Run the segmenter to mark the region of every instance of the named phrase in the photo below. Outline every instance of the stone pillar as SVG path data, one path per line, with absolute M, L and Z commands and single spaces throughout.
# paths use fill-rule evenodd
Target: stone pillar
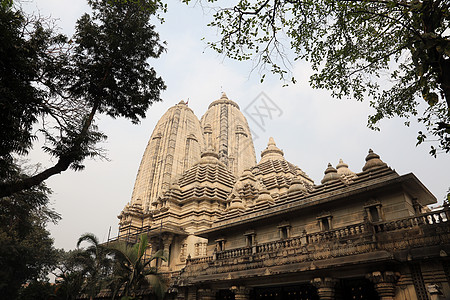
M 186 300 L 186 296 L 185 289 L 180 287 L 179 289 L 178 287 L 178 291 L 175 299 L 178 300 Z
M 331 220 L 332 218 L 333 217 L 329 216 L 327 218 L 329 230 L 332 230 L 333 228 Z
M 375 288 L 381 300 L 393 300 L 395 296 L 395 292 L 396 284 L 401 274 L 391 271 L 387 271 L 383 272 L 377 271 L 367 274 L 367 277 L 370 281 L 374 283 Z
M 333 300 L 335 295 L 335 286 L 338 280 L 333 278 L 327 277 L 323 277 L 325 278 L 315 278 L 311 280 L 311 284 L 315 286 L 317 288 L 317 292 L 320 299 L 321 300 Z
M 381 204 L 378 204 L 376 207 L 378 215 L 378 220 L 376 221 L 380 221 L 384 219 L 382 217 Z
M 307 236 L 307 232 L 304 228 L 300 237 L 300 241 L 302 246 L 306 245 L 307 244 L 308 244 Z
M 235 294 L 235 300 L 248 300 L 250 295 L 250 289 L 242 286 L 238 287 L 234 286 L 233 287 L 229 289 Z
M 189 287 L 188 290 L 187 300 L 197 300 L 197 291 L 196 287 Z
M 167 269 L 168 271 L 169 261 L 169 252 L 171 243 L 173 239 L 173 234 L 165 234 L 162 236 L 164 255 L 166 256 L 167 260 L 168 261 L 162 261 L 161 266 L 163 269 Z
M 216 298 L 216 291 L 212 289 L 198 289 L 197 294 L 198 292 L 199 299 L 204 300 L 215 300 Z
M 158 239 L 153 238 L 149 240 L 149 241 L 151 245 L 151 257 L 152 257 L 156 254 L 158 247 Z M 150 264 L 151 267 L 156 267 L 157 261 L 155 258 Z

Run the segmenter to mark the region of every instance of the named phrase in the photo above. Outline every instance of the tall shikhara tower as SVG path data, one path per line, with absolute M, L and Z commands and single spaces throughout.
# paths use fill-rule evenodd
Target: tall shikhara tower
M 224 92 L 221 98 L 211 103 L 207 111 L 201 119 L 201 123 L 207 148 L 211 148 L 218 152 L 220 161 L 224 163 L 235 176 L 239 176 L 244 170 L 256 165 L 256 157 L 251 133 L 246 119 L 235 102 L 228 99 Z
M 168 189 L 171 182 L 184 171 L 199 160 L 201 152 L 204 148 L 204 141 L 199 121 L 193 112 L 184 101 L 180 101 L 178 104 L 170 108 L 161 118 L 158 122 L 151 136 L 141 161 L 136 179 L 131 201 L 131 205 L 138 203 L 143 206 L 143 210 L 151 210 L 151 203 L 155 201 L 162 192 Z
M 121 231 L 151 226 L 151 216 L 159 199 L 175 184 L 182 174 L 201 159 L 201 153 L 211 151 L 218 154 L 218 159 L 231 173 L 234 177 L 238 177 L 244 170 L 256 165 L 256 157 L 251 133 L 246 119 L 236 102 L 232 101 L 223 93 L 221 98 L 212 102 L 200 121 L 184 101 L 181 101 L 166 112 L 158 122 L 151 136 L 141 161 L 131 199 L 119 216 Z

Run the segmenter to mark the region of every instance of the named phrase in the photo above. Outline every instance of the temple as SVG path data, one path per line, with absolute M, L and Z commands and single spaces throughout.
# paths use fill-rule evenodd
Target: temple
M 168 299 L 208 300 L 213 299 L 365 299 L 450 299 L 450 255 L 449 207 L 445 204 L 440 209 L 430 210 L 427 205 L 437 203 L 436 199 L 413 173 L 400 175 L 370 149 L 359 173 L 340 160 L 335 167 L 328 163 L 321 183 L 315 183 L 301 168 L 286 160 L 282 151 L 271 137 L 257 162 L 250 128 L 237 103 L 222 94 L 221 98 L 212 102 L 200 121 L 184 101 L 170 108 L 158 122 L 150 138 L 139 168 L 131 200 L 119 215 L 119 234 L 116 239 L 134 243 L 141 234 L 147 234 L 151 243 L 148 256 L 163 248 L 169 260 L 154 262 L 169 283 Z

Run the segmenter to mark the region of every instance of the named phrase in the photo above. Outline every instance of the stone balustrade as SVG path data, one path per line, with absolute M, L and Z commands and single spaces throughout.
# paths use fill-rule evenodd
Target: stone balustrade
M 252 253 L 252 249 L 250 247 L 247 247 L 243 248 L 239 248 L 222 251 L 217 253 L 217 259 L 224 259 L 228 258 L 239 257 L 249 255 Z
M 385 222 L 378 222 L 373 224 L 376 233 L 383 232 L 412 228 L 419 226 L 433 225 L 445 223 L 449 222 L 450 216 L 450 209 L 446 207 L 444 210 L 434 211 L 417 215 L 408 217 Z
M 213 256 L 203 256 L 205 257 L 192 258 L 188 258 L 187 260 L 189 264 L 198 264 L 207 263 L 213 260 Z
M 256 253 L 261 253 L 272 252 L 287 248 L 296 247 L 300 246 L 302 237 L 296 237 L 294 238 L 281 240 L 260 244 L 256 246 Z
M 326 231 L 307 234 L 305 233 L 299 236 L 288 239 L 279 240 L 255 245 L 251 247 L 246 247 L 231 249 L 214 253 L 213 256 L 202 257 L 187 260 L 189 264 L 196 264 L 209 263 L 218 260 L 224 260 L 232 258 L 240 258 L 254 256 L 255 258 L 261 255 L 292 249 L 299 249 L 304 246 L 319 244 L 327 241 L 354 240 L 364 237 L 370 237 L 364 241 L 376 240 L 369 238 L 373 235 L 380 233 L 397 230 L 401 230 L 416 227 L 438 226 L 441 224 L 449 222 L 450 218 L 450 210 L 447 206 L 445 209 L 385 222 L 367 223 L 360 223 L 347 226 Z
M 363 223 L 359 223 L 357 224 L 351 225 L 337 229 L 309 234 L 307 236 L 307 243 L 319 243 L 323 241 L 329 240 L 342 239 L 342 238 L 349 239 L 357 237 L 364 233 L 368 231 L 366 227 L 368 225 Z

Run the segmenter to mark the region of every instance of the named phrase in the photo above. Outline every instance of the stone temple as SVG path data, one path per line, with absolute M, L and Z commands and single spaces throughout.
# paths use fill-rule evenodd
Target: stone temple
M 200 121 L 184 101 L 170 108 L 157 123 L 146 148 L 139 168 L 131 200 L 119 215 L 119 240 L 135 243 L 141 234 L 148 235 L 151 245 L 148 256 L 161 249 L 165 251 L 169 261 L 153 262 L 169 283 L 167 299 L 421 299 L 450 299 L 450 235 L 449 224 L 450 212 L 448 204 L 432 212 L 427 206 L 438 201 L 413 173 L 399 175 L 370 149 L 360 173 L 353 171 L 342 160 L 334 167 L 329 164 L 320 183 L 315 183 L 302 169 L 285 159 L 283 153 L 271 137 L 257 162 L 249 125 L 237 103 L 222 94 L 221 98 L 212 102 Z M 151 297 L 151 291 L 143 291 Z

